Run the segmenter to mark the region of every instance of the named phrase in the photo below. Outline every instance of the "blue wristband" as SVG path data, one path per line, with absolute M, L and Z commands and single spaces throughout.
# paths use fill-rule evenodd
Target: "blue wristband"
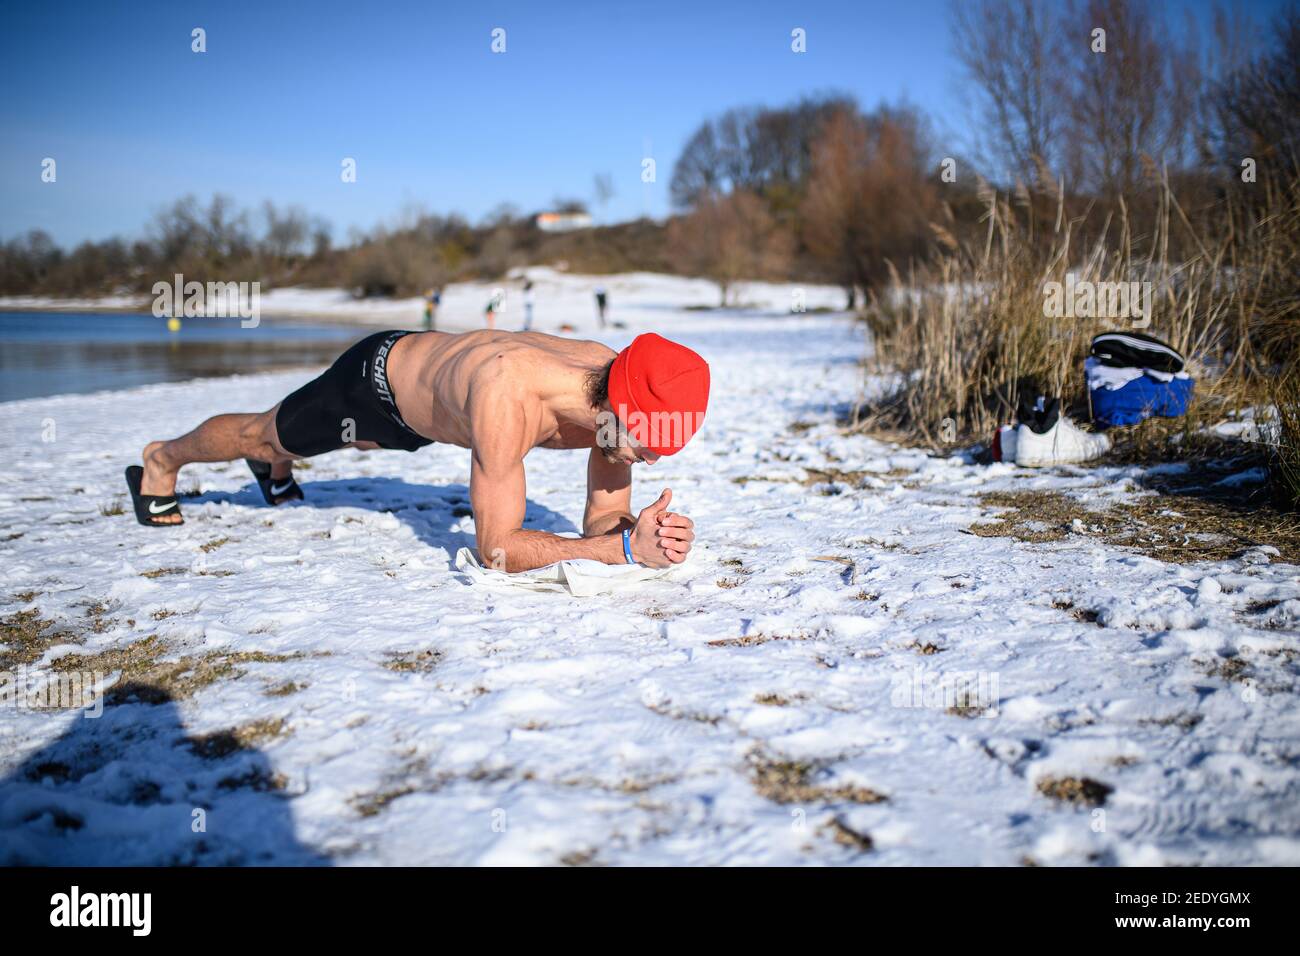
M 624 529 L 622 533 L 622 539 L 624 555 L 627 563 L 632 564 L 637 563 L 632 554 L 630 543 L 631 529 Z

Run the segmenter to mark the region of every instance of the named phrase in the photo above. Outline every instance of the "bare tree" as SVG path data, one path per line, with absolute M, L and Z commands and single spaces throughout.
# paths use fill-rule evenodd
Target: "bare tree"
M 157 250 L 158 259 L 169 265 L 179 262 L 182 258 L 198 248 L 202 229 L 199 219 L 198 203 L 194 195 L 186 195 L 155 214 L 148 228 Z
M 1064 57 L 1062 25 L 1050 7 L 1034 0 L 953 0 L 951 21 L 954 51 L 974 89 L 984 134 L 979 145 L 1009 181 L 1019 176 L 1029 180 L 1043 165 L 1054 166 L 1059 156 L 1064 96 L 1061 67 Z
M 699 198 L 690 214 L 675 220 L 669 226 L 668 243 L 678 267 L 687 273 L 706 276 L 719 286 L 722 306 L 729 305 L 735 283 L 741 279 L 771 277 L 784 272 L 792 250 L 792 240 L 788 232 L 779 228 L 763 201 L 752 193 L 741 190 L 722 196 L 708 194 Z
M 29 292 L 40 289 L 49 276 L 63 261 L 64 255 L 46 231 L 35 229 L 30 231 L 24 236 L 15 238 L 0 246 L 0 292 L 7 294 L 18 292 Z
M 262 243 L 263 250 L 274 259 L 283 260 L 302 252 L 310 231 L 310 222 L 308 214 L 300 206 L 291 206 L 282 210 L 277 208 L 272 201 L 268 200 L 263 203 L 263 214 L 266 224 L 266 229 Z
M 218 267 L 248 256 L 254 244 L 249 232 L 247 214 L 236 209 L 232 199 L 216 193 L 204 209 L 192 195 L 178 200 L 155 215 L 150 228 L 159 262 L 171 267 L 201 270 L 206 267 Z
M 1263 168 L 1261 176 L 1273 171 L 1294 177 L 1300 162 L 1300 8 L 1291 7 L 1278 14 L 1273 21 L 1272 51 L 1230 71 L 1211 90 L 1219 152 L 1223 162 L 1237 171 L 1243 158 L 1252 156 Z
M 673 202 L 686 209 L 703 197 L 741 190 L 769 196 L 776 192 L 797 192 L 802 189 L 810 169 L 812 144 L 829 118 L 842 111 L 857 112 L 856 102 L 846 95 L 832 94 L 807 98 L 787 107 L 733 109 L 703 123 L 690 138 L 675 166 L 670 188 Z
M 249 229 L 247 213 L 238 209 L 230 197 L 215 193 L 203 215 L 205 254 L 209 262 L 222 263 L 248 256 L 254 245 Z
M 750 153 L 748 139 L 755 111 L 751 109 L 733 109 L 702 124 L 688 141 L 674 169 L 670 190 L 674 203 L 681 207 L 689 207 L 704 198 L 755 185 L 750 174 Z
M 1066 164 L 1072 183 L 1109 197 L 1136 194 L 1141 190 L 1145 167 L 1152 163 L 1179 166 L 1188 161 L 1197 74 L 1191 52 L 1177 43 L 1156 10 L 1140 0 L 1089 0 L 1066 21 L 1069 48 L 1066 64 L 1072 79 L 1069 97 Z M 1095 31 L 1104 30 L 1105 52 L 1093 50 L 1101 38 Z
M 844 113 L 834 117 L 813 149 L 813 166 L 803 210 L 805 244 L 830 276 L 847 290 L 850 309 L 855 305 L 855 289 L 875 287 L 888 273 L 889 265 L 926 252 L 930 235 L 930 225 L 938 209 L 936 189 L 928 175 L 929 153 L 919 117 L 905 110 L 883 110 L 869 117 Z
M 329 221 L 322 217 L 314 217 L 311 226 L 311 257 L 318 259 L 323 258 L 331 252 L 333 246 L 332 229 Z

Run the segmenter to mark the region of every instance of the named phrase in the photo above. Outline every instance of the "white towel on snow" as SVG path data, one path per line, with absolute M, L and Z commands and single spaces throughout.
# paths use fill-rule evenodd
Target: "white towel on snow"
M 534 591 L 567 592 L 576 597 L 585 597 L 604 592 L 628 589 L 649 580 L 661 578 L 672 571 L 673 567 L 656 569 L 635 565 L 609 565 L 589 559 L 571 559 L 529 571 L 510 573 L 483 566 L 473 550 L 466 547 L 456 553 L 455 566 L 475 583 Z

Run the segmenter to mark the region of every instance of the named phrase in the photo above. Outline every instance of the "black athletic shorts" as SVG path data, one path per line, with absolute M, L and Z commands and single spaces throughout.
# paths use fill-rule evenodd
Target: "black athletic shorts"
M 375 442 L 384 448 L 414 451 L 433 442 L 409 428 L 400 416 L 386 373 L 387 358 L 395 342 L 408 332 L 402 331 L 384 331 L 368 336 L 349 348 L 325 372 L 284 399 L 275 417 L 280 446 L 295 456 L 306 458 L 339 449 L 354 441 Z

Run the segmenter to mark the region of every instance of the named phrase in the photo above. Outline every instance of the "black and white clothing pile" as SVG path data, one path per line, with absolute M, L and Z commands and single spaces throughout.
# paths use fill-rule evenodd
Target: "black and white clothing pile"
M 1135 424 L 1151 416 L 1178 417 L 1185 414 L 1194 388 L 1194 381 L 1185 369 L 1186 360 L 1175 348 L 1153 336 L 1134 331 L 1108 331 L 1094 336 L 1085 365 L 1094 425 L 1101 428 Z

